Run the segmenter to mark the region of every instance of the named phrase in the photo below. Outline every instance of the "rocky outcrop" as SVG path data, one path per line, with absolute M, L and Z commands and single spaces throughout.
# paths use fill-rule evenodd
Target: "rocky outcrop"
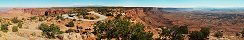
M 158 38 L 159 37 L 158 34 L 159 36 L 158 32 L 161 30 L 157 27 L 160 26 L 168 26 L 172 25 L 171 21 L 167 19 L 166 19 L 162 16 L 164 13 L 165 12 L 158 10 L 160 9 L 154 8 L 132 8 L 134 9 L 130 9 L 126 10 L 126 16 L 132 18 L 130 19 L 137 21 L 135 22 L 139 22 L 143 24 L 144 24 L 145 28 L 146 26 L 145 31 L 150 32 L 152 32 L 154 34 L 153 37 L 154 38 Z
M 153 27 L 164 26 L 172 25 L 171 21 L 167 19 L 166 19 L 162 16 L 164 12 L 159 10 L 158 8 L 136 8 L 128 10 L 127 9 L 126 14 L 127 16 L 132 18 L 133 19 L 134 19 L 139 22 L 142 22 L 144 25 Z
M 71 9 L 67 9 L 57 8 L 59 9 L 51 8 L 26 8 L 22 9 L 23 11 L 23 12 L 32 14 L 33 15 L 44 15 L 45 13 L 45 12 L 49 14 L 61 14 L 70 13 L 71 11 Z

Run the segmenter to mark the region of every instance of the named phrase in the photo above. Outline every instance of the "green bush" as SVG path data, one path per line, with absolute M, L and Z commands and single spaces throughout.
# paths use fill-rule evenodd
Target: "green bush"
M 177 25 L 173 26 L 172 28 L 166 28 L 166 29 L 162 27 L 160 28 L 162 29 L 160 33 L 159 32 L 160 36 L 160 38 L 159 39 L 164 40 L 168 39 L 166 38 L 165 37 L 171 38 L 169 39 L 172 40 L 183 40 L 183 37 L 185 37 L 181 34 L 188 34 L 188 27 L 186 26 L 175 26 Z M 161 39 L 161 37 L 163 37 L 165 38 L 163 38 Z
M 190 39 L 191 40 L 204 40 L 208 37 L 210 32 L 210 28 L 206 27 L 203 27 L 203 29 L 202 27 L 200 31 L 194 31 L 189 35 Z
M 22 23 L 18 23 L 17 26 L 20 28 L 22 28 Z
M 193 40 L 204 40 L 205 36 L 204 38 L 204 33 L 197 31 L 193 31 L 189 36 L 190 38 L 188 39 Z
M 137 33 L 137 32 L 133 34 L 132 35 L 130 39 L 133 40 L 152 40 L 152 38 L 150 38 L 154 35 L 152 33 L 140 32 Z
M 46 24 L 42 23 L 39 27 L 39 29 L 45 31 L 49 31 L 47 29 L 50 27 Z
M 85 12 L 81 12 L 76 15 L 88 15 L 90 13 Z
M 18 26 L 13 26 L 12 29 L 13 32 L 17 32 L 18 30 Z
M 219 38 L 223 36 L 223 33 L 219 31 L 215 33 L 214 36 Z
M 73 29 L 69 29 L 64 32 L 67 33 L 73 32 Z
M 174 26 L 176 27 L 171 28 L 171 33 L 170 37 L 172 37 L 171 40 L 183 40 L 183 35 L 181 34 L 188 34 L 188 27 L 186 26 L 178 26 L 180 27 Z
M 69 21 L 71 22 L 67 22 L 69 23 L 64 26 L 70 27 L 74 27 L 74 22 L 73 21 Z
M 63 19 L 63 17 L 59 15 L 57 16 L 56 17 L 57 21 L 59 19 Z
M 43 31 L 43 33 L 42 34 L 46 37 L 52 39 L 50 38 L 55 38 L 55 35 L 58 34 L 62 34 L 64 32 L 60 31 L 59 27 L 54 24 L 52 24 L 49 26 L 46 24 L 42 23 L 39 27 L 39 29 Z
M 172 37 L 171 40 L 183 40 L 183 38 L 182 34 L 177 34 L 177 33 L 170 36 Z
M 202 27 L 200 31 L 203 33 L 204 38 L 207 38 L 209 36 L 210 32 L 210 28 L 206 27 L 203 27 L 203 29 Z
M 186 26 L 179 26 L 181 27 L 177 28 L 177 32 L 180 34 L 188 34 L 188 27 Z
M 144 28 L 145 26 L 143 24 L 139 23 L 133 24 L 127 20 L 123 19 L 116 19 L 114 20 L 110 20 L 103 22 L 98 22 L 94 24 L 97 26 L 94 26 L 94 31 L 93 33 L 98 36 L 97 40 L 101 40 L 99 39 L 106 37 L 108 39 L 116 38 L 118 40 L 120 38 L 122 38 L 122 40 L 152 40 L 152 33 L 146 32 L 144 32 Z M 101 34 L 104 33 L 106 34 Z
M 13 23 L 18 23 L 22 21 L 20 20 L 18 20 L 17 17 L 15 17 L 11 20 Z
M 2 24 L 1 26 L 1 30 L 4 32 L 8 32 L 8 24 Z
M 34 17 L 30 17 L 32 21 L 33 20 L 36 20 L 37 18 L 35 15 Z
M 159 39 L 161 39 L 161 36 L 162 37 L 171 36 L 172 30 L 165 28 L 163 27 L 165 26 L 158 26 L 162 29 L 161 32 L 159 34 L 160 38 Z M 164 38 L 162 40 L 166 39 L 165 40 L 167 39 L 165 38 Z
M 83 15 L 84 19 L 89 19 L 89 17 L 88 16 L 84 16 Z

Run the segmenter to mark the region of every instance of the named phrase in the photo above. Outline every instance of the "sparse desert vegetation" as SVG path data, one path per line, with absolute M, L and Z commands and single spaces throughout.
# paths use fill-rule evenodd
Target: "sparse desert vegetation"
M 5 37 L 11 37 L 15 38 L 12 40 L 21 39 L 27 39 L 46 40 L 50 39 L 63 40 L 81 40 L 79 39 L 88 40 L 215 40 L 226 39 L 237 40 L 242 39 L 244 32 L 242 29 L 240 30 L 236 28 L 241 28 L 242 20 L 243 15 L 241 14 L 224 14 L 203 12 L 201 13 L 193 11 L 179 11 L 159 10 L 162 8 L 144 7 L 131 7 L 127 8 L 119 7 L 80 7 L 82 8 L 76 7 L 69 7 L 65 8 L 59 7 L 55 7 L 53 8 L 28 8 L 12 9 L 12 11 L 24 11 L 18 13 L 23 14 L 28 15 L 26 16 L 8 17 L 10 16 L 0 16 L 0 23 L 1 27 L 0 36 L 1 34 L 0 40 L 2 38 L 7 39 L 11 39 Z M 233 37 L 230 37 L 230 33 L 235 33 Z M 225 27 L 228 26 L 232 26 L 234 25 L 239 27 Z M 16 13 L 9 13 L 9 15 L 14 14 L 18 14 Z M 34 11 L 36 12 L 31 12 Z
M 8 28 L 9 24 L 2 24 L 1 27 L 1 31 L 6 32 L 8 32 L 9 29 Z

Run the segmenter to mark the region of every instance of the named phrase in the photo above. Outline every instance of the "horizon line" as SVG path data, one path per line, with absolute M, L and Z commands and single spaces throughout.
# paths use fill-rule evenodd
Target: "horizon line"
M 194 7 L 183 7 L 169 6 L 93 6 L 89 5 L 87 6 L 53 6 L 39 7 L 0 7 L 1 8 L 46 8 L 59 7 L 150 7 L 163 8 L 244 8 L 244 7 L 208 7 L 204 6 Z

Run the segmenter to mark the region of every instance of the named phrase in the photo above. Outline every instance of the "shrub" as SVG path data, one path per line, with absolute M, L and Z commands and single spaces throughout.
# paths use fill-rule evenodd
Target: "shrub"
M 49 27 L 47 24 L 42 23 L 38 28 L 43 31 L 48 31 Z
M 235 36 L 240 36 L 239 32 L 237 32 L 236 31 Z
M 161 37 L 171 36 L 172 30 L 165 28 L 163 27 L 165 26 L 160 26 L 161 30 L 162 29 L 160 33 L 159 34 L 160 38 L 158 39 L 161 39 Z M 165 39 L 167 38 L 162 38 Z
M 63 19 L 63 17 L 59 15 L 57 16 L 56 17 L 57 21 L 59 19 Z
M 48 10 L 47 12 L 46 10 L 44 15 L 47 16 L 49 15 Z
M 204 28 L 201 28 L 200 32 L 202 32 L 205 39 L 206 38 L 209 36 L 210 32 L 210 28 L 206 27 L 202 27 Z
M 188 34 L 188 27 L 186 26 L 179 26 L 181 27 L 177 28 L 177 32 L 180 34 Z
M 215 33 L 214 36 L 219 38 L 223 36 L 223 33 L 219 31 Z
M 84 19 L 89 19 L 89 17 L 88 16 L 84 16 L 83 15 Z
M 0 21 L 1 23 L 3 19 L 0 17 Z
M 183 38 L 182 34 L 174 34 L 170 36 L 172 37 L 171 40 L 183 40 Z
M 62 34 L 64 32 L 60 31 L 59 26 L 58 28 L 55 24 L 51 24 L 49 27 L 47 24 L 42 23 L 38 28 L 44 32 L 42 34 L 46 37 L 52 39 L 50 38 L 55 38 L 55 35 L 58 34 Z
M 14 24 L 15 23 L 21 22 L 21 20 L 18 20 L 17 17 L 15 17 L 11 20 Z
M 133 27 L 129 28 L 132 30 L 132 36 L 130 37 L 133 37 L 129 39 L 133 40 L 152 40 L 153 33 L 152 35 L 152 33 L 144 32 L 144 28 L 145 26 L 144 25 L 140 23 L 137 23 L 131 26 Z
M 2 24 L 1 26 L 1 30 L 4 32 L 8 32 L 8 24 Z
M 12 29 L 13 32 L 17 32 L 18 30 L 18 26 L 13 26 Z
M 90 13 L 84 12 L 80 12 L 76 15 L 88 15 Z
M 39 18 L 38 20 L 40 21 L 43 21 L 44 19 L 40 17 Z
M 111 13 L 107 13 L 106 16 L 113 16 L 113 14 Z
M 60 31 L 60 28 L 54 24 L 52 24 L 48 27 L 50 27 L 51 31 L 55 33 L 56 34 L 62 34 L 64 32 Z
M 34 17 L 29 17 L 32 19 L 30 20 L 34 20 L 37 19 L 35 15 Z
M 132 35 L 130 39 L 133 40 L 152 40 L 152 38 L 150 38 L 154 35 L 152 33 L 140 32 L 137 33 L 137 32 L 133 34 Z
M 71 22 L 67 22 L 69 23 L 64 26 L 70 27 L 74 27 L 74 22 L 73 21 L 69 21 Z
M 189 36 L 190 38 L 188 39 L 193 40 L 204 40 L 205 36 L 204 38 L 204 33 L 197 31 L 193 31 Z
M 68 33 L 73 32 L 73 29 L 69 29 L 64 32 Z
M 165 37 L 170 38 L 170 40 L 183 40 L 183 37 L 185 37 L 181 34 L 188 34 L 188 27 L 186 26 L 175 26 L 177 25 L 173 26 L 172 28 L 165 28 L 161 27 L 162 30 L 161 31 L 159 34 L 160 34 L 160 38 L 158 39 L 161 39 L 161 37 L 164 37 L 162 40 L 163 40 L 167 39 Z
M 35 36 L 37 34 L 34 32 L 30 35 Z
M 97 40 L 101 40 L 100 39 L 105 37 L 105 35 L 107 39 L 117 38 L 116 39 L 122 38 L 122 40 L 152 40 L 152 34 L 148 32 L 144 32 L 144 28 L 145 26 L 143 24 L 139 23 L 133 24 L 127 20 L 120 19 L 116 19 L 114 20 L 110 20 L 103 22 L 97 22 L 95 25 L 97 26 L 94 26 L 94 31 L 93 33 L 98 36 Z M 104 33 L 106 34 L 101 34 Z
M 115 19 L 119 19 L 122 15 L 123 14 L 120 14 L 116 15 Z
M 242 37 L 244 37 L 244 27 L 240 33 L 242 34 Z
M 96 19 L 94 17 L 90 17 L 91 21 L 92 20 Z
M 18 23 L 17 26 L 20 28 L 22 28 L 22 23 Z

